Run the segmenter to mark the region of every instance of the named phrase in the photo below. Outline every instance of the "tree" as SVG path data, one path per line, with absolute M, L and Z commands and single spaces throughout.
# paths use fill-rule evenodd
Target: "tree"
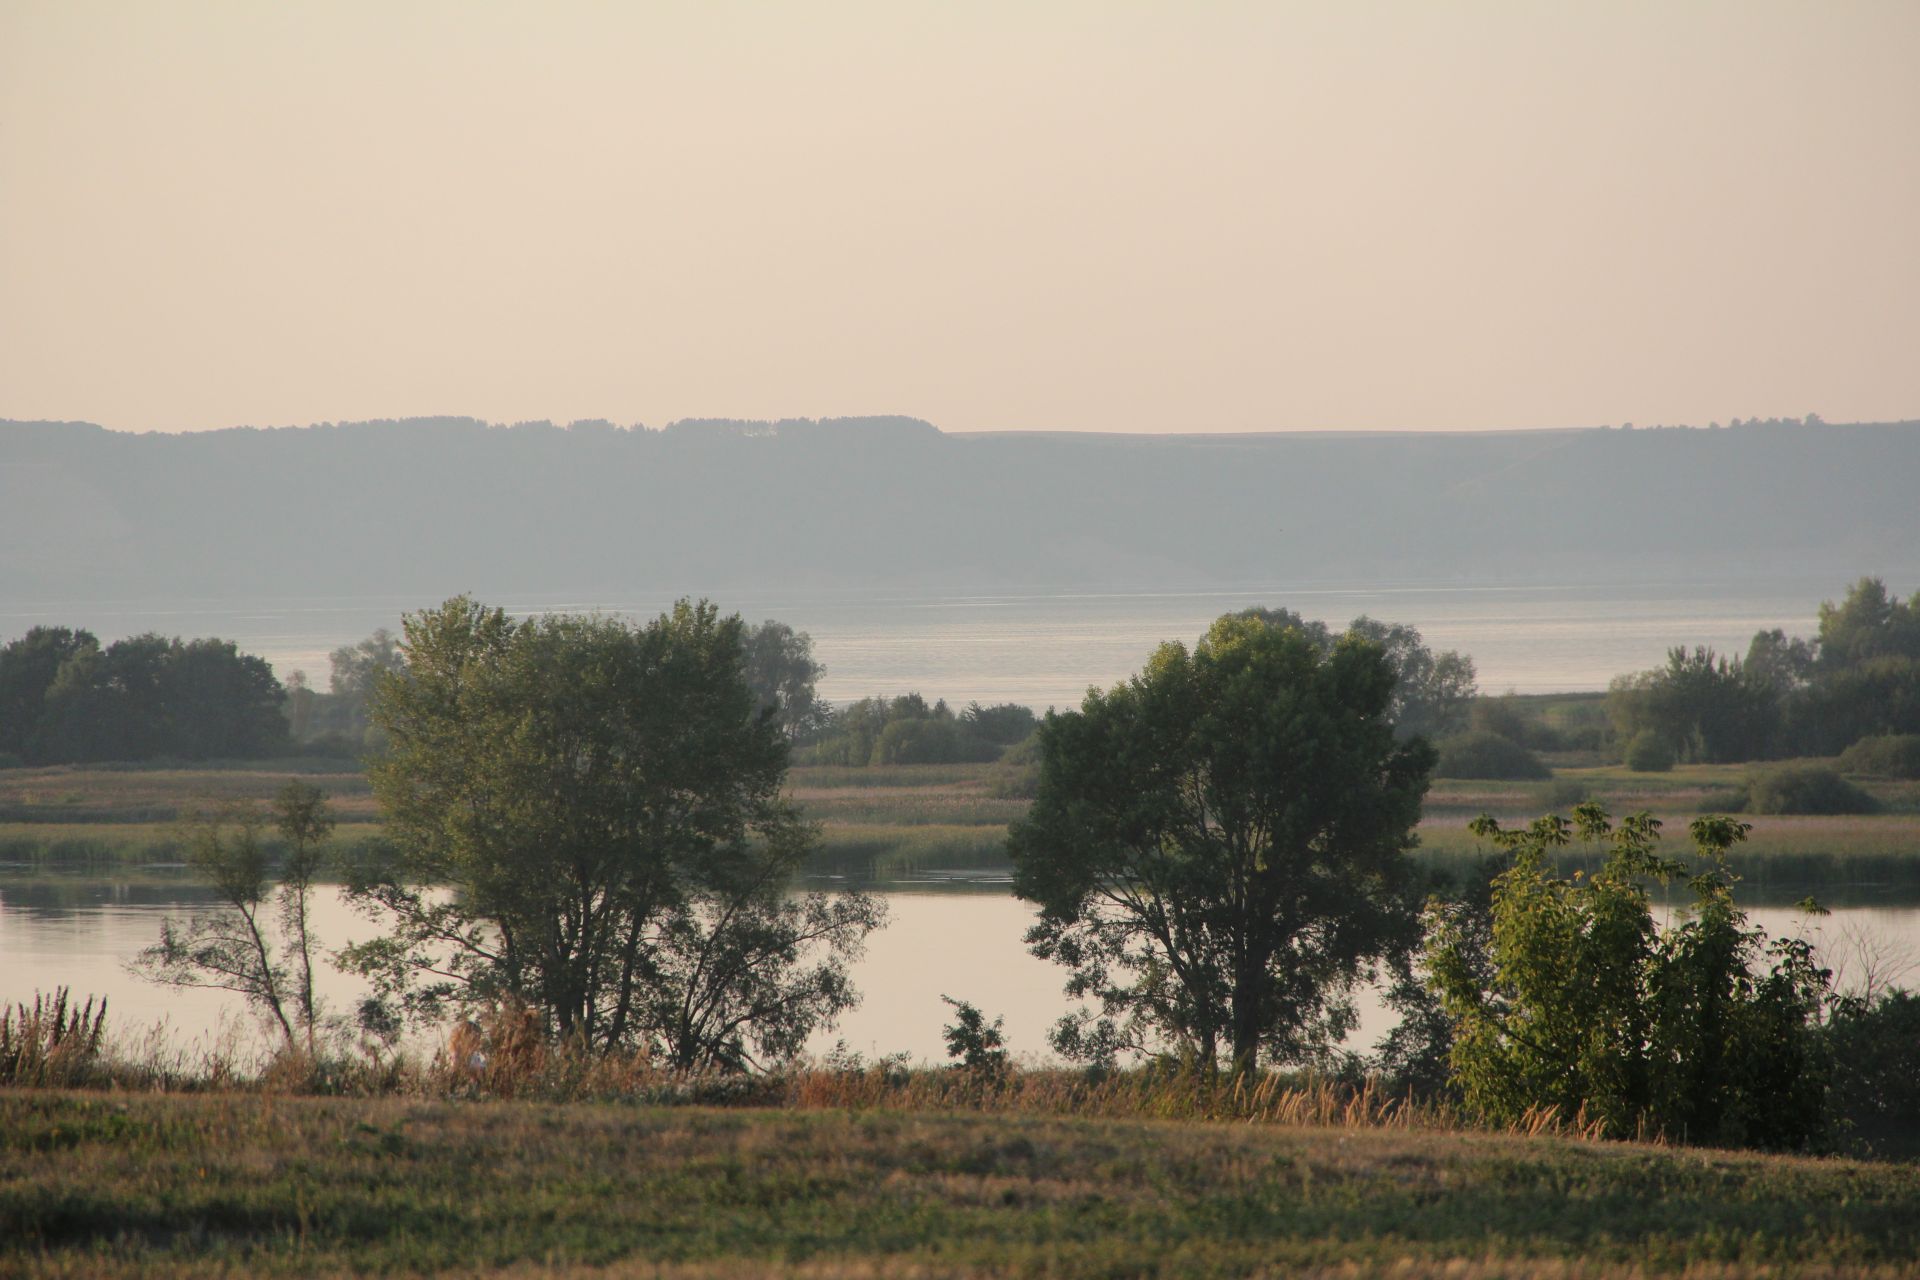
M 186 641 L 149 633 L 122 639 L 102 650 L 90 634 L 59 629 L 38 629 L 0 654 L 0 741 L 17 740 L 22 754 L 41 763 L 150 759 L 158 755 L 251 757 L 274 753 L 287 737 L 286 721 L 280 709 L 285 696 L 268 663 L 218 639 Z
M 90 632 L 60 627 L 35 627 L 0 650 L 0 752 L 37 760 L 42 758 L 39 741 L 46 699 L 60 673 L 62 666 L 79 654 L 98 654 L 98 641 Z
M 387 628 L 378 628 L 371 635 L 354 645 L 337 647 L 330 655 L 329 698 L 325 728 L 358 739 L 368 728 L 368 709 L 378 684 L 384 676 L 404 670 L 405 660 L 397 638 Z
M 275 753 L 287 740 L 288 724 L 282 709 L 286 695 L 265 659 L 239 652 L 234 642 L 208 638 L 183 642 L 173 641 L 160 668 L 159 679 L 169 752 L 194 760 L 225 756 L 251 758 Z M 107 654 L 112 660 L 117 644 Z
M 955 1068 L 965 1072 L 982 1084 L 997 1083 L 1005 1079 L 1010 1067 L 1009 1055 L 1005 1047 L 1004 1018 L 997 1017 L 989 1024 L 983 1012 L 973 1003 L 942 994 L 941 1000 L 955 1009 L 956 1022 L 943 1026 L 942 1035 Z
M 169 917 L 163 922 L 160 941 L 139 953 L 130 967 L 149 980 L 173 986 L 223 989 L 241 994 L 281 1031 L 287 1048 L 314 1056 L 321 1010 L 313 978 L 314 957 L 321 944 L 310 928 L 310 893 L 333 828 L 322 791 L 294 780 L 281 790 L 272 804 L 271 818 L 287 847 L 277 888 L 273 885 L 271 858 L 260 836 L 267 819 L 253 806 L 241 805 L 190 819 L 187 830 L 188 865 L 211 881 L 220 905 L 182 925 Z M 278 905 L 279 938 L 265 911 L 270 902 Z
M 1781 724 L 1781 692 L 1776 682 L 1780 653 L 1756 638 L 1769 665 L 1759 671 L 1752 670 L 1739 658 L 1720 657 L 1709 647 L 1671 647 L 1665 667 L 1614 679 L 1609 688 L 1608 713 L 1620 738 L 1629 741 L 1649 732 L 1661 739 L 1676 758 L 1721 762 L 1749 760 L 1769 755 Z
M 974 700 L 960 714 L 959 719 L 970 734 L 987 742 L 1000 746 L 1011 746 L 1024 740 L 1032 734 L 1040 721 L 1031 708 L 1020 704 L 1006 703 L 985 707 Z
M 782 796 L 789 745 L 771 707 L 758 707 L 743 675 L 743 625 L 707 604 L 681 603 L 643 627 L 605 618 L 552 615 L 518 621 L 463 596 L 404 620 L 403 668 L 376 683 L 371 718 L 390 746 L 369 771 L 394 856 L 350 874 L 348 895 L 388 926 L 386 936 L 346 949 L 342 959 L 415 1017 L 436 1017 L 447 1007 L 515 997 L 540 1010 L 550 1029 L 595 1051 L 648 1044 L 683 1066 L 745 1066 L 757 1054 L 782 1056 L 853 1001 L 843 968 L 882 912 L 859 893 L 789 902 L 786 885 L 816 837 Z
M 1436 654 L 1424 643 L 1420 631 L 1410 626 L 1379 622 L 1363 615 L 1352 622 L 1348 633 L 1380 644 L 1396 675 L 1391 717 L 1402 737 L 1418 734 L 1436 739 L 1459 732 L 1465 726 L 1476 689 L 1476 673 L 1471 658 L 1454 650 Z
M 1386 623 L 1362 615 L 1354 619 L 1346 633 L 1379 645 L 1396 675 L 1390 717 L 1402 738 L 1420 735 L 1436 740 L 1464 729 L 1476 690 L 1476 673 L 1471 658 L 1457 651 L 1432 652 L 1414 626 Z M 1324 652 L 1330 650 L 1338 638 L 1323 622 L 1307 620 L 1289 609 L 1257 607 L 1242 611 L 1238 616 L 1255 618 L 1276 629 L 1297 629 Z
M 1735 906 L 1726 853 L 1749 829 L 1725 817 L 1698 817 L 1690 827 L 1702 868 L 1688 881 L 1695 900 L 1690 918 L 1664 931 L 1655 925 L 1646 882 L 1683 876 L 1687 868 L 1658 852 L 1660 823 L 1642 813 L 1614 827 L 1596 804 L 1577 807 L 1573 822 L 1551 814 L 1522 831 L 1506 832 L 1486 816 L 1473 829 L 1511 853 L 1511 865 L 1493 880 L 1491 945 L 1463 934 L 1457 916 L 1432 916 L 1429 972 L 1453 1026 L 1452 1080 L 1470 1108 L 1502 1124 L 1551 1107 L 1563 1118 L 1583 1117 L 1612 1137 L 1657 1133 L 1681 1140 L 1773 1147 L 1805 1146 L 1822 1128 L 1824 1080 L 1815 1025 L 1828 982 L 1804 940 L 1769 941 Z M 1558 876 L 1547 869 L 1547 858 L 1576 836 L 1606 850 L 1603 864 L 1591 875 Z
M 1050 714 L 1039 731 L 1040 777 L 1034 808 L 1010 833 L 1016 894 L 1038 905 L 1040 918 L 1026 939 L 1034 953 L 1070 968 L 1069 995 L 1099 1000 L 1101 1016 L 1064 1021 L 1054 1034 L 1055 1047 L 1070 1056 L 1105 1057 L 1119 1050 L 1175 1049 L 1211 1069 L 1224 1042 L 1238 1071 L 1260 1060 L 1297 1061 L 1325 1048 L 1352 1026 L 1351 990 L 1373 963 L 1411 941 L 1416 911 L 1407 897 L 1414 832 L 1434 755 L 1425 741 L 1397 742 L 1390 719 L 1396 674 L 1380 646 L 1351 635 L 1323 649 L 1307 631 L 1232 615 L 1217 621 L 1191 653 L 1180 643 L 1163 644 L 1139 675 L 1105 693 L 1090 692 L 1078 713 Z
M 829 708 L 817 699 L 815 686 L 826 670 L 812 658 L 811 637 L 782 622 L 768 620 L 744 633 L 744 675 L 759 708 L 772 708 L 776 722 L 792 741 L 806 741 L 817 735 L 828 722 Z

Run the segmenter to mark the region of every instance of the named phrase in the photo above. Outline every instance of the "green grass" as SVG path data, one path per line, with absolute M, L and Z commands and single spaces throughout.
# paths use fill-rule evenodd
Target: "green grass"
M 243 1095 L 168 1097 L 0 1091 L 0 1275 L 114 1276 L 483 1273 L 610 1275 L 1123 1276 L 1359 1275 L 1434 1276 L 1901 1275 L 1920 1258 L 1920 1168 L 1503 1136 L 1297 1125 L 1194 1123 L 955 1111 L 658 1108 L 628 1105 L 320 1099 Z

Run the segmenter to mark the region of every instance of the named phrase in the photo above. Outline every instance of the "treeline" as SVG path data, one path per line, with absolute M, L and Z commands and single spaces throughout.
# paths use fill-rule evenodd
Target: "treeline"
M 1607 714 L 1630 767 L 1658 770 L 1678 761 L 1726 763 L 1808 756 L 1834 756 L 1858 747 L 1860 759 L 1875 755 L 1874 739 L 1920 734 L 1920 592 L 1903 602 L 1876 577 L 1857 581 L 1839 604 L 1822 604 L 1814 638 L 1789 637 L 1779 628 L 1755 634 L 1744 656 L 1719 654 L 1707 646 L 1672 648 L 1665 666 L 1614 679 L 1607 697 Z
M 189 640 L 144 633 L 103 647 L 90 631 L 39 626 L 0 649 L 0 762 L 8 765 L 147 760 L 162 757 L 195 760 L 271 756 L 286 749 L 290 726 L 282 710 L 287 694 L 264 659 L 239 652 L 233 642 L 212 638 Z
M 815 736 L 796 754 L 797 763 L 848 766 L 966 763 L 989 762 L 999 759 L 1008 748 L 1026 739 L 1040 722 L 1030 707 L 1009 703 L 989 707 L 973 702 L 956 714 L 943 699 L 929 706 L 922 695 L 916 692 L 891 698 L 873 697 L 859 700 L 823 715 Z

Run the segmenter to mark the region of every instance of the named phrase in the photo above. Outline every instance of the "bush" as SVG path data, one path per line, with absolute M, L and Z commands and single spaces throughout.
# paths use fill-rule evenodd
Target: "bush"
M 1493 780 L 1543 780 L 1551 777 L 1551 770 L 1529 751 L 1510 739 L 1487 731 L 1473 731 L 1442 740 L 1438 745 L 1439 757 L 1433 775 L 1439 778 Z
M 1663 736 L 1651 730 L 1643 730 L 1630 741 L 1625 754 L 1625 761 L 1629 770 L 1636 772 L 1668 772 L 1675 766 L 1675 755 L 1670 745 Z
M 1037 797 L 1040 771 L 1038 736 L 1037 730 L 1021 742 L 1007 748 L 989 775 L 988 792 L 995 797 L 1002 799 L 1033 799 Z
M 1578 805 L 1595 799 L 1594 790 L 1590 781 L 1584 779 L 1558 778 L 1539 790 L 1536 799 L 1544 811 L 1557 812 L 1570 811 Z
M 1745 811 L 1752 814 L 1773 815 L 1824 815 L 1865 814 L 1877 811 L 1878 806 L 1872 797 L 1826 766 L 1781 766 L 1751 773 L 1747 782 Z
M 1528 710 L 1517 696 L 1510 694 L 1498 698 L 1484 697 L 1476 699 L 1472 706 L 1469 723 L 1470 730 L 1492 733 L 1535 751 L 1557 751 L 1565 748 L 1564 736 L 1541 714 Z
M 1898 989 L 1871 1002 L 1856 998 L 1839 1000 L 1826 1030 L 1834 1071 L 1830 1099 L 1839 1145 L 1856 1153 L 1895 1158 L 1920 1156 L 1920 995 Z
M 1577 808 L 1572 824 L 1554 814 L 1511 833 L 1484 815 L 1471 828 L 1510 852 L 1513 864 L 1493 880 L 1490 932 L 1438 903 L 1429 905 L 1426 968 L 1452 1026 L 1451 1080 L 1467 1110 L 1499 1125 L 1527 1125 L 1545 1113 L 1572 1118 L 1590 1136 L 1655 1136 L 1720 1145 L 1799 1149 L 1821 1138 L 1827 1077 L 1817 1019 L 1830 979 L 1803 939 L 1770 940 L 1734 902 L 1727 852 L 1747 836 L 1747 826 L 1723 817 L 1700 817 L 1691 824 L 1696 857 L 1706 867 L 1689 880 L 1693 910 L 1662 929 L 1646 884 L 1685 874 L 1685 864 L 1660 853 L 1658 821 L 1643 813 L 1613 826 L 1597 804 Z M 1606 858 L 1592 875 L 1560 876 L 1548 864 L 1575 837 Z
M 973 736 L 1000 746 L 1009 746 L 1021 742 L 1034 732 L 1038 724 L 1038 719 L 1033 711 L 1024 705 L 1008 703 L 983 708 L 978 702 L 972 702 L 959 716 L 960 721 Z
M 996 1018 L 989 1024 L 981 1011 L 973 1004 L 942 994 L 941 999 L 956 1010 L 956 1022 L 943 1027 L 943 1036 L 955 1068 L 966 1072 L 984 1083 L 1001 1081 L 1006 1076 L 1010 1063 L 1004 1040 L 1003 1018 Z
M 1899 779 L 1920 779 L 1920 734 L 1881 734 L 1860 739 L 1842 753 L 1839 761 L 1841 770 L 1847 773 Z
M 875 765 L 897 765 L 990 762 L 1000 757 L 1000 747 L 969 734 L 956 721 L 943 719 L 918 720 L 898 720 L 888 724 L 881 733 L 873 751 L 871 763 Z

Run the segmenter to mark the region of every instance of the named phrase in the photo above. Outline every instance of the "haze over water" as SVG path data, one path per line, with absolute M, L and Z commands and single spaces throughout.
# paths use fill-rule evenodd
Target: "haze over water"
M 1419 627 L 1430 647 L 1463 650 L 1474 659 L 1483 693 L 1601 690 L 1614 675 L 1660 664 L 1671 645 L 1711 645 L 1722 653 L 1742 654 L 1755 631 L 1774 628 L 1810 636 L 1819 602 L 1843 594 L 1845 583 L 1788 580 L 1764 592 L 1699 583 L 1541 586 L 1293 585 L 1187 593 L 1084 590 L 977 595 L 819 590 L 750 592 L 716 601 L 753 622 L 774 617 L 812 635 L 816 657 L 828 669 L 819 691 L 835 703 L 913 690 L 954 703 L 1012 701 L 1043 708 L 1077 706 L 1088 685 L 1107 686 L 1137 671 L 1156 645 L 1175 638 L 1191 644 L 1219 614 L 1258 605 L 1282 606 L 1341 627 L 1359 614 Z M 438 602 L 381 598 L 297 600 L 0 604 L 0 635 L 18 635 L 37 624 L 91 627 L 103 642 L 147 631 L 188 636 L 217 635 L 271 661 L 281 677 L 303 669 L 316 688 L 326 688 L 329 652 L 383 627 L 398 630 L 401 613 Z M 671 599 L 522 597 L 488 600 L 517 612 L 596 610 L 646 618 L 670 604 Z

